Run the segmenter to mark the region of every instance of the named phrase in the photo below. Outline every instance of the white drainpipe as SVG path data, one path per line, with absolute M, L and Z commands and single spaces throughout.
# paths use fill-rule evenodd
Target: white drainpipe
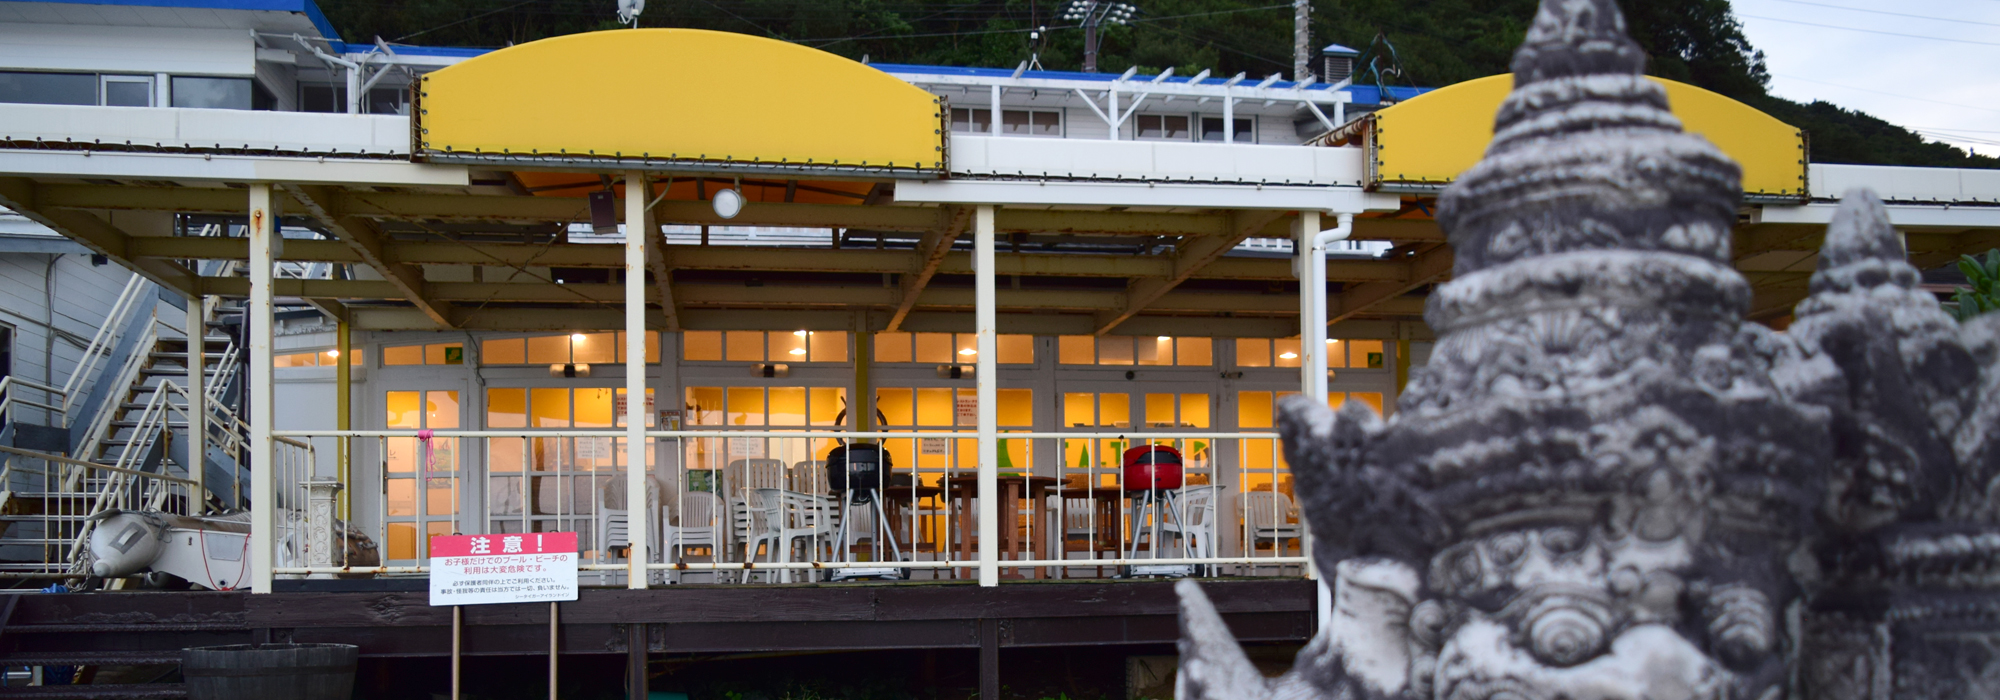
M 1353 226 L 1353 214 L 1341 213 L 1335 228 L 1317 232 L 1310 237 L 1301 292 L 1310 313 L 1302 327 L 1301 343 L 1302 363 L 1307 381 L 1303 389 L 1313 398 L 1324 403 L 1329 393 L 1327 354 L 1328 317 L 1327 298 L 1325 293 L 1327 248 L 1330 243 L 1347 239 L 1351 234 Z

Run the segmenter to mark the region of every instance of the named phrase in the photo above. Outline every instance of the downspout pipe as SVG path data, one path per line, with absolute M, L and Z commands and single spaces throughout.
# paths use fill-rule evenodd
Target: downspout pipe
M 1328 337 L 1328 306 L 1325 286 L 1327 281 L 1326 262 L 1327 248 L 1331 243 L 1348 239 L 1353 231 L 1353 213 L 1339 213 L 1336 228 L 1319 231 L 1311 237 L 1306 268 L 1307 278 L 1305 287 L 1311 312 L 1309 321 L 1305 324 L 1302 351 L 1310 365 L 1307 371 L 1309 379 L 1306 389 L 1315 400 L 1325 403 L 1329 394 L 1329 384 L 1326 346 Z

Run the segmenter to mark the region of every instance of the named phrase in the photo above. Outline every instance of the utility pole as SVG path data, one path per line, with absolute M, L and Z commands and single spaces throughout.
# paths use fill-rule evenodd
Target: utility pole
M 1097 62 L 1099 50 L 1099 26 L 1105 22 L 1121 25 L 1127 24 L 1137 7 L 1121 2 L 1104 2 L 1100 0 L 1071 0 L 1061 17 L 1065 21 L 1078 21 L 1085 32 L 1084 72 L 1097 72 Z
M 1304 84 L 1312 82 L 1311 60 L 1312 56 L 1309 25 L 1311 10 L 1310 0 L 1294 0 L 1295 15 L 1294 58 L 1293 77 L 1295 82 Z

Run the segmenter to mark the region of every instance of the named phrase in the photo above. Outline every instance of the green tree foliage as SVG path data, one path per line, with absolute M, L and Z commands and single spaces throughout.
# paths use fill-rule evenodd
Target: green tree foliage
M 1957 267 L 1968 281 L 1968 287 L 1961 289 L 1956 293 L 1953 303 L 1948 305 L 1961 323 L 1980 315 L 2000 311 L 2000 248 L 1986 252 L 1983 261 L 1970 255 L 1962 255 Z
M 653 0 L 641 18 L 641 26 L 701 28 L 768 36 L 874 62 L 1008 68 L 1033 57 L 1050 70 L 1078 70 L 1082 64 L 1083 32 L 1058 20 L 1066 0 Z M 1970 155 L 1873 117 L 1821 102 L 1802 104 L 1770 96 L 1764 57 L 1745 37 L 1728 0 L 1624 0 L 1632 34 L 1651 55 L 1650 73 L 1710 89 L 1747 103 L 1807 131 L 1814 162 L 2000 168 L 2000 158 Z M 1538 0 L 1314 0 L 1313 48 L 1336 42 L 1365 51 L 1355 79 L 1362 84 L 1441 86 L 1504 72 L 1535 11 Z M 1123 0 L 1141 9 L 1130 26 L 1105 26 L 1100 44 L 1099 69 L 1111 73 L 1135 66 L 1148 75 L 1172 66 L 1184 75 L 1210 68 L 1216 75 L 1291 75 L 1292 17 L 1289 0 Z M 325 13 L 350 41 L 385 40 L 429 45 L 496 47 L 564 34 L 617 28 L 614 0 L 321 0 Z

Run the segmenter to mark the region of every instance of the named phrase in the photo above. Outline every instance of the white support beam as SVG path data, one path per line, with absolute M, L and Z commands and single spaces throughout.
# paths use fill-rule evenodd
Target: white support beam
M 206 515 L 207 494 L 205 479 L 205 451 L 207 443 L 207 403 L 205 397 L 205 373 L 206 357 L 205 346 L 207 297 L 196 296 L 188 299 L 185 319 L 188 353 L 186 383 L 188 402 L 187 462 L 188 477 L 194 482 L 188 514 L 199 516 Z
M 272 282 L 279 239 L 274 228 L 278 214 L 272 207 L 272 186 L 267 183 L 255 183 L 250 186 L 248 235 L 251 253 L 249 268 L 251 291 L 246 320 L 249 326 L 250 403 L 248 417 L 251 431 L 249 465 L 252 477 L 249 587 L 257 594 L 271 593 L 275 551 L 273 534 L 277 524 L 276 454 L 273 434 L 273 305 Z
M 994 206 L 982 205 L 975 210 L 973 227 L 975 235 L 976 357 L 978 529 L 979 535 L 979 585 L 989 587 L 998 585 L 999 534 L 997 468 L 997 328 L 994 263 L 995 239 Z M 1010 513 L 1009 526 L 1014 521 Z
M 628 589 L 644 589 L 648 586 L 649 534 L 652 519 L 661 516 L 647 503 L 646 416 L 645 310 L 647 257 L 646 200 L 650 192 L 642 172 L 630 171 L 624 177 L 626 235 L 624 275 L 624 327 L 626 334 L 626 506 L 628 522 Z

